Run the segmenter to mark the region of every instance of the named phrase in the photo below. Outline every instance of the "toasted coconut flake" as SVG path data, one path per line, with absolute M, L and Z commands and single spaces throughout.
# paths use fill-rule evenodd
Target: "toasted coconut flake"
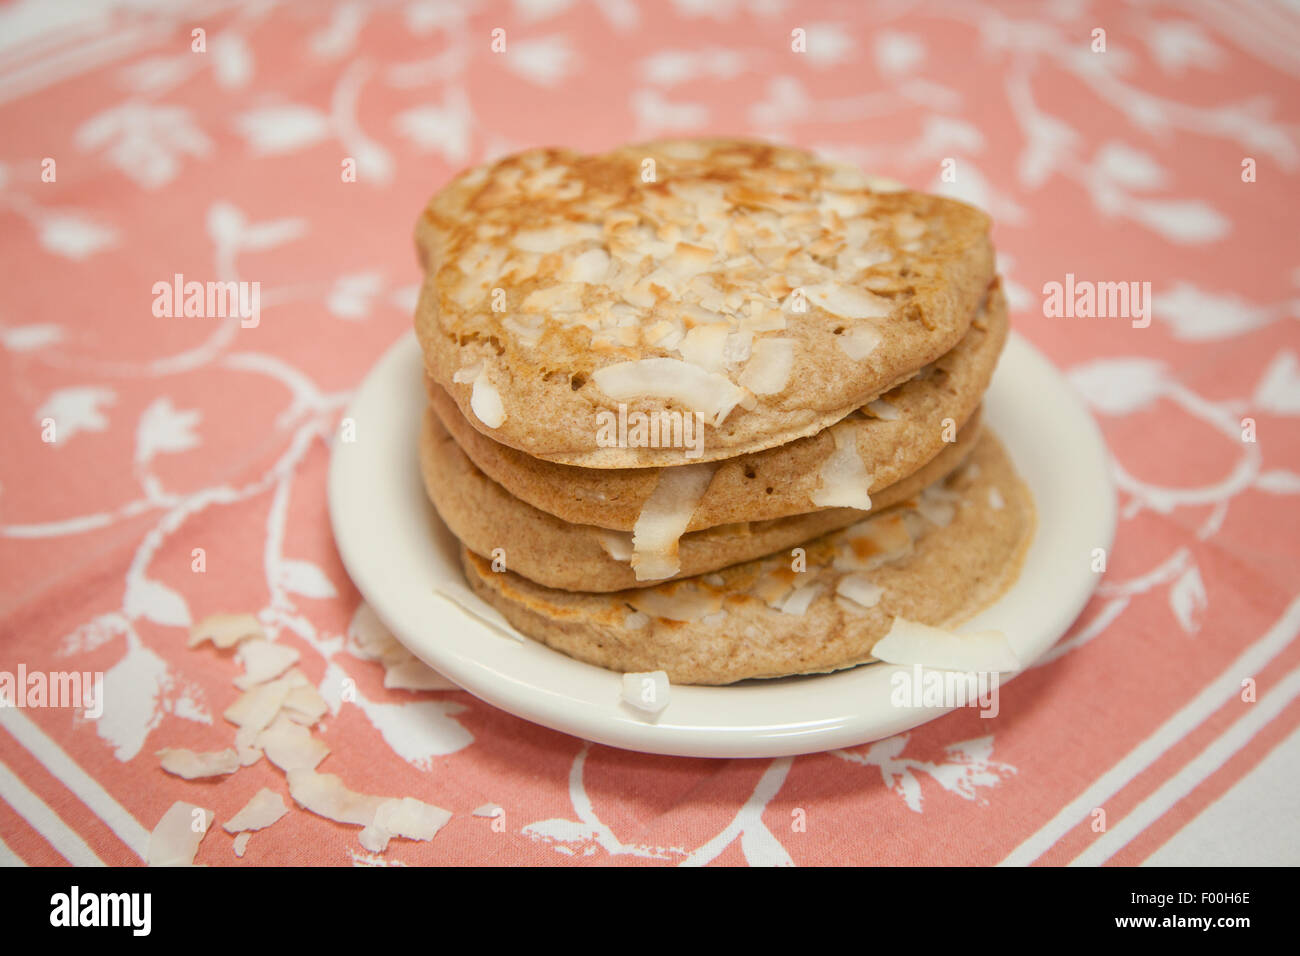
M 726 365 L 724 353 L 731 327 L 725 323 L 714 323 L 705 325 L 698 325 L 688 331 L 677 346 L 678 351 L 686 362 L 711 372 L 721 371 Z
M 863 573 L 850 573 L 841 577 L 837 583 L 836 594 L 864 608 L 871 608 L 878 605 L 885 591 L 882 587 L 874 583 Z
M 840 540 L 833 566 L 838 570 L 859 570 L 868 571 L 911 553 L 914 543 L 905 515 L 898 512 L 884 514 L 852 526 Z
M 243 641 L 235 656 L 244 665 L 245 673 L 234 680 L 234 684 L 243 691 L 275 678 L 299 661 L 300 655 L 296 649 L 261 639 Z
M 680 569 L 678 550 L 679 539 L 686 529 L 695 510 L 710 484 L 715 468 L 714 464 L 697 464 L 663 469 L 653 492 L 642 508 L 634 527 L 631 564 L 637 580 L 652 580 L 670 577 Z
M 835 443 L 835 450 L 823 463 L 820 473 L 820 484 L 812 496 L 812 502 L 819 507 L 851 507 L 866 511 L 871 509 L 869 490 L 872 480 L 867 473 L 858 449 L 857 438 L 857 427 L 854 423 L 842 422 L 831 427 L 831 433 Z
M 192 648 L 206 641 L 210 641 L 219 649 L 227 649 L 245 640 L 253 638 L 265 638 L 265 633 L 258 619 L 253 614 L 216 614 L 208 617 L 194 625 L 191 629 L 188 646 Z
M 303 769 L 314 769 L 330 752 L 328 746 L 312 735 L 307 728 L 281 715 L 265 730 L 258 735 L 256 743 L 264 752 L 269 761 L 286 772 Z
M 215 752 L 197 752 L 183 748 L 165 748 L 156 752 L 164 771 L 188 779 L 196 779 L 226 775 L 237 771 L 241 764 L 237 750 L 230 748 Z
M 479 420 L 490 428 L 498 428 L 504 422 L 506 415 L 500 393 L 487 379 L 486 375 L 480 375 L 474 381 L 471 394 L 471 409 Z
M 147 866 L 190 866 L 201 842 L 215 820 L 215 811 L 202 809 L 202 827 L 196 833 L 193 826 L 196 821 L 195 813 L 202 808 L 183 801 L 177 801 L 168 809 L 150 835 L 145 857 Z
M 660 671 L 624 674 L 622 678 L 622 700 L 630 706 L 647 714 L 659 714 L 669 703 L 669 679 L 665 671 Z
M 724 592 L 706 587 L 696 581 L 672 582 L 672 583 L 638 590 L 626 600 L 638 611 L 651 617 L 684 622 L 697 621 L 716 613 L 722 608 Z
M 610 265 L 610 258 L 607 252 L 599 248 L 591 248 L 576 256 L 569 262 L 561 277 L 570 282 L 593 284 L 601 282 L 608 272 Z
M 1004 633 L 996 630 L 959 634 L 944 628 L 931 626 L 899 617 L 894 620 L 890 630 L 872 649 L 872 655 L 887 663 L 911 666 L 915 665 L 945 670 L 983 672 L 1002 672 L 1019 670 L 1020 664 Z
M 867 187 L 875 192 L 884 193 L 890 193 L 906 191 L 908 187 L 899 181 L 891 178 L 873 175 L 865 176 Z
M 524 251 L 544 254 L 559 251 L 575 243 L 590 239 L 598 239 L 601 235 L 601 227 L 588 223 L 562 222 L 545 228 L 518 231 L 513 238 L 513 246 Z
M 763 338 L 754 343 L 751 357 L 738 378 L 740 385 L 757 395 L 770 395 L 783 391 L 788 384 L 794 361 L 794 340 L 785 338 Z
M 704 414 L 716 428 L 745 396 L 745 391 L 724 376 L 677 359 L 658 357 L 612 364 L 594 372 L 593 380 L 599 389 L 612 399 L 623 401 L 645 397 L 677 401 L 691 410 Z
M 849 319 L 871 319 L 888 317 L 891 313 L 892 307 L 890 301 L 864 290 L 834 282 L 828 282 L 806 287 L 805 292 L 807 300 L 830 314 Z
M 227 832 L 232 834 L 263 829 L 275 823 L 289 811 L 280 794 L 267 788 L 261 788 L 244 807 L 222 825 Z

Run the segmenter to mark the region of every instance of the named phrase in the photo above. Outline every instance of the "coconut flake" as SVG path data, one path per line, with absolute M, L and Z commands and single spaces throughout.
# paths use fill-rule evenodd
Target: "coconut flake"
M 235 655 L 243 665 L 246 673 L 234 679 L 234 683 L 239 689 L 244 690 L 275 678 L 300 660 L 300 653 L 292 648 L 262 639 L 254 639 L 243 642 Z
M 631 561 L 633 553 L 633 537 L 631 533 L 615 531 L 607 529 L 597 529 L 596 533 L 598 541 L 603 550 L 613 559 L 619 561 Z
M 660 670 L 651 672 L 625 673 L 622 678 L 622 700 L 631 707 L 648 714 L 658 714 L 668 705 L 670 683 L 665 671 Z
M 506 415 L 500 394 L 494 386 L 487 380 L 486 376 L 481 375 L 474 380 L 471 396 L 471 409 L 478 418 L 482 422 L 490 428 L 497 428 L 504 422 Z
M 289 811 L 281 795 L 267 788 L 261 788 L 240 811 L 223 824 L 223 829 L 232 834 L 263 829 L 275 823 Z
M 994 510 L 1002 510 L 1005 505 L 1004 499 L 1000 491 L 997 487 L 989 487 L 988 498 L 989 506 Z
M 252 835 L 248 830 L 237 834 L 232 844 L 234 854 L 239 858 L 243 858 Z
M 386 799 L 377 808 L 374 820 L 363 829 L 359 837 L 363 847 L 372 852 L 384 852 L 390 839 L 396 837 L 425 841 L 431 840 L 452 817 L 450 811 L 424 803 L 414 798 Z
M 309 769 L 289 770 L 287 777 L 292 798 L 302 807 L 318 815 L 337 822 L 362 826 L 368 826 L 374 821 L 376 813 L 384 798 L 356 793 L 346 788 L 338 776 Z
M 711 481 L 715 468 L 712 463 L 663 468 L 654 490 L 643 506 L 634 527 L 631 565 L 637 580 L 652 580 L 670 577 L 679 570 L 678 544 Z
M 908 187 L 898 180 L 886 177 L 874 175 L 865 175 L 866 186 L 873 191 L 880 193 L 890 193 L 906 191 Z
M 927 487 L 918 497 L 916 503 L 916 510 L 925 518 L 939 527 L 947 527 L 955 516 L 957 503 L 961 500 L 960 495 L 938 484 Z
M 911 666 L 915 665 L 945 670 L 983 672 L 1002 672 L 1019 670 L 1020 664 L 1003 631 L 991 630 L 962 634 L 898 617 L 894 620 L 890 630 L 872 649 L 873 656 L 888 663 Z
M 746 392 L 720 373 L 712 372 L 678 359 L 657 357 L 613 364 L 593 372 L 593 379 L 600 390 L 615 400 L 628 400 L 641 397 L 649 397 L 679 401 L 691 410 L 704 414 L 716 428 L 745 396 Z
M 286 696 L 282 705 L 283 712 L 290 719 L 310 727 L 315 725 L 328 711 L 328 704 L 316 688 L 310 685 L 293 688 Z
M 218 614 L 207 617 L 191 628 L 188 646 L 192 648 L 209 640 L 219 649 L 227 649 L 245 640 L 253 638 L 265 638 L 265 633 L 258 619 L 253 614 Z
M 215 752 L 197 752 L 183 748 L 165 748 L 156 752 L 164 771 L 188 779 L 195 779 L 226 775 L 235 772 L 241 766 L 239 756 L 235 749 L 231 748 Z
M 184 801 L 176 801 L 165 813 L 150 835 L 144 861 L 149 866 L 191 866 L 199 846 L 215 819 L 215 811 L 200 808 Z M 196 810 L 202 814 L 202 826 L 196 833 L 193 827 Z
M 610 258 L 607 252 L 600 248 L 593 248 L 585 251 L 573 258 L 568 264 L 561 276 L 565 280 L 571 282 L 590 284 L 600 283 L 605 277 L 608 272 L 610 264 Z
M 834 282 L 828 282 L 805 287 L 805 295 L 807 300 L 829 313 L 843 318 L 858 319 L 885 318 L 891 314 L 892 306 L 888 300 L 864 290 Z
M 840 577 L 836 587 L 836 594 L 864 608 L 871 608 L 876 606 L 882 598 L 884 591 L 882 587 L 872 582 L 864 573 L 851 573 Z
M 256 745 L 264 751 L 268 760 L 285 772 L 302 769 L 313 770 L 330 752 L 329 747 L 311 735 L 308 729 L 282 715 L 257 736 Z
M 705 325 L 698 325 L 688 331 L 677 346 L 677 350 L 686 362 L 711 372 L 718 372 L 725 367 L 725 350 L 731 327 L 724 322 Z
M 472 815 L 477 817 L 494 818 L 503 813 L 503 808 L 496 804 L 492 803 L 485 803 L 472 811 Z
M 249 727 L 238 727 L 235 734 L 234 746 L 238 754 L 241 766 L 249 766 L 256 763 L 263 755 L 261 750 L 255 746 L 256 737 L 261 732 L 259 728 Z
M 507 315 L 502 322 L 503 326 L 512 333 L 516 340 L 527 346 L 534 346 L 540 341 L 543 331 L 543 317 L 536 314 Z
M 584 287 L 582 283 L 568 282 L 541 287 L 528 294 L 520 305 L 520 310 L 525 313 L 571 313 L 581 311 L 583 303 Z
M 435 691 L 458 690 L 458 686 L 417 658 L 411 656 L 405 660 L 386 667 L 385 675 L 383 684 L 385 688 L 413 691 Z
M 842 422 L 831 427 L 830 431 L 835 443 L 835 449 L 821 465 L 819 487 L 811 496 L 812 503 L 819 507 L 850 507 L 866 511 L 871 509 L 871 501 L 868 493 L 872 480 L 866 471 L 857 447 L 857 425 Z
M 627 603 L 640 612 L 650 617 L 685 622 L 697 621 L 716 613 L 722 608 L 724 594 L 720 591 L 707 588 L 694 581 L 678 582 L 637 590 L 627 598 Z
M 838 570 L 871 570 L 885 563 L 905 556 L 911 552 L 914 543 L 904 514 L 892 512 L 864 521 L 850 527 L 839 540 L 833 566 Z
M 876 418 L 885 421 L 895 421 L 901 419 L 901 412 L 895 405 L 883 399 L 877 399 L 868 403 L 866 407 L 868 412 Z
M 794 340 L 786 338 L 761 338 L 754 344 L 751 357 L 738 378 L 738 384 L 757 395 L 766 395 L 780 393 L 788 383 L 793 366 L 794 354 Z
M 458 369 L 453 375 L 453 382 L 457 384 L 465 384 L 474 382 L 482 373 L 484 366 L 483 359 L 471 365 Z
M 798 616 L 804 615 L 821 590 L 821 584 L 814 580 L 802 584 L 794 589 L 782 602 L 780 606 L 781 613 Z
M 882 334 L 875 326 L 864 323 L 851 328 L 835 338 L 839 347 L 850 359 L 857 361 L 863 360 L 873 353 L 883 339 Z
M 223 714 L 224 718 L 242 728 L 260 731 L 270 724 L 282 707 L 287 696 L 298 683 L 289 677 L 285 677 L 266 683 L 257 685 L 244 692 Z
M 548 227 L 517 231 L 512 238 L 513 246 L 523 251 L 544 254 L 559 251 L 573 244 L 586 240 L 601 238 L 601 228 L 592 223 L 561 222 Z

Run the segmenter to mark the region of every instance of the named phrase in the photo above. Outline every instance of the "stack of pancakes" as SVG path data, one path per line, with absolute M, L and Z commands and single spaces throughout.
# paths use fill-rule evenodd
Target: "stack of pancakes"
M 899 189 L 796 149 L 738 140 L 674 140 L 631 146 L 596 156 L 555 149 L 529 151 L 466 171 L 434 197 L 419 220 L 415 239 L 426 274 L 415 322 L 426 364 L 428 405 L 420 444 L 425 486 L 443 520 L 462 543 L 464 571 L 473 590 L 523 633 L 582 661 L 625 673 L 664 670 L 674 683 L 723 684 L 743 679 L 829 671 L 871 661 L 873 647 L 899 619 L 950 628 L 988 604 L 1014 581 L 1035 525 L 1032 500 L 996 438 L 980 424 L 980 403 L 1008 334 L 1007 305 L 997 280 L 986 215 L 953 200 Z

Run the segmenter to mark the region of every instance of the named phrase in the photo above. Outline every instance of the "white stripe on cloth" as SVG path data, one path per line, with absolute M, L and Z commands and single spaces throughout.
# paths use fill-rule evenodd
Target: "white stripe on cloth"
M 1295 827 L 1295 794 L 1300 791 L 1300 725 L 1226 792 L 1180 829 L 1142 862 L 1141 866 L 1300 866 L 1300 843 L 1278 836 L 1292 833 Z
M 1115 826 L 1110 827 L 1069 865 L 1101 865 L 1149 827 L 1223 765 L 1300 695 L 1300 666 L 1289 673 L 1283 681 L 1252 704 L 1243 704 L 1244 715 L 1155 791 L 1140 803 Z
M 46 804 L 19 779 L 4 763 L 0 762 L 0 798 L 8 804 L 51 844 L 53 848 L 73 866 L 104 866 L 102 862 L 82 839 Z
M 57 779 L 70 790 L 93 812 L 135 853 L 143 860 L 148 848 L 149 832 L 96 781 L 91 777 L 53 740 L 17 708 L 0 708 L 0 725 L 11 734 Z
M 0 838 L 0 867 L 19 867 L 28 865 Z
M 1193 699 L 1167 720 L 1153 733 L 1008 855 L 999 865 L 1021 866 L 1030 864 L 1053 846 L 1096 808 L 1101 806 L 1240 691 L 1242 678 L 1256 675 L 1291 642 L 1300 630 L 1300 596 L 1293 599 L 1276 623 L 1259 639 L 1242 653 Z

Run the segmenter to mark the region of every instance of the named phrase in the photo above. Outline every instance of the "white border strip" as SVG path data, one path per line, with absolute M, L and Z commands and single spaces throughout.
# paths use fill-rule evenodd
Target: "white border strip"
M 2 762 L 0 762 L 0 798 L 7 803 L 50 843 L 53 848 L 73 866 L 103 866 L 104 864 L 74 830 L 70 827 Z
M 143 860 L 148 847 L 150 833 L 96 781 L 91 777 L 53 740 L 17 708 L 0 708 L 0 726 L 13 735 L 45 768 L 80 799 L 134 852 Z
M 1076 858 L 1070 865 L 1098 866 L 1108 860 L 1218 770 L 1300 695 L 1300 667 L 1297 667 L 1277 686 L 1254 704 L 1246 705 L 1248 711 L 1219 737 L 1123 818 L 1119 824 L 1099 836 L 1097 840 Z
M 1227 701 L 1239 692 L 1242 679 L 1255 676 L 1300 633 L 1300 596 L 1296 596 L 1275 624 L 1226 668 L 1192 700 L 1167 720 L 1151 735 L 1054 816 L 1051 820 L 1009 854 L 999 865 L 1027 866 L 1050 849 L 1094 809 L 1116 794 Z

